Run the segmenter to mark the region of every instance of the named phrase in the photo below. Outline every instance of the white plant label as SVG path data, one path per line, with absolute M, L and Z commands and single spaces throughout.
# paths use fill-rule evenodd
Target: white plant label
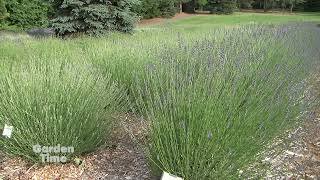
M 172 175 L 166 172 L 163 172 L 163 174 L 161 180 L 184 180 L 182 178 Z
M 13 126 L 10 126 L 5 124 L 4 129 L 2 135 L 8 138 L 11 138 L 12 133 L 13 129 Z

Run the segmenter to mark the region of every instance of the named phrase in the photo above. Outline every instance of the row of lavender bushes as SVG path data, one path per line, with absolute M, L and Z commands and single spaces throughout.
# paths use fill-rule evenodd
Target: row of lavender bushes
M 170 29 L 164 29 L 160 31 L 141 32 L 131 36 L 116 34 L 101 39 L 87 38 L 72 40 L 49 39 L 45 40 L 18 40 L 0 43 L 0 124 L 14 125 L 15 129 L 12 139 L 0 139 L 0 148 L 9 154 L 21 156 L 30 161 L 38 162 L 40 157 L 32 151 L 32 146 L 39 143 L 48 146 L 58 144 L 75 147 L 75 152 L 70 158 L 96 149 L 107 144 L 118 114 L 130 111 L 134 112 L 150 122 L 149 141 L 143 144 L 155 173 L 159 171 L 166 171 L 187 179 L 238 179 L 238 170 L 249 163 L 268 141 L 296 122 L 308 106 L 303 97 L 306 86 L 306 79 L 319 59 L 320 28 L 311 23 L 304 24 L 272 25 L 259 26 L 254 25 L 231 28 L 221 28 L 194 33 L 188 32 L 180 33 Z
M 239 171 L 256 158 L 257 153 L 273 138 L 294 125 L 297 120 L 301 119 L 310 105 L 304 98 L 307 85 L 306 81 L 315 64 L 319 63 L 320 29 L 311 24 L 298 25 L 292 24 L 290 25 L 255 27 L 243 27 L 225 31 L 220 40 L 215 38 L 215 33 L 209 33 L 204 39 L 196 40 L 189 42 L 185 37 L 181 37 L 176 47 L 168 46 L 163 48 L 156 61 L 146 66 L 143 78 L 137 78 L 133 86 L 139 110 L 151 122 L 150 142 L 147 147 L 153 168 L 163 171 L 188 179 L 236 179 L 240 177 Z

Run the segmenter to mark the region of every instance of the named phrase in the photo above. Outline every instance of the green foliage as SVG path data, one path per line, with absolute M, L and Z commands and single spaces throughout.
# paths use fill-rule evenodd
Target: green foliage
M 8 16 L 7 11 L 6 9 L 4 0 L 0 0 L 0 20 L 1 20 Z
M 66 35 L 74 33 L 85 33 L 91 35 L 99 35 L 104 34 L 111 31 L 130 32 L 132 31 L 137 21 L 137 15 L 131 11 L 132 6 L 138 1 L 134 0 L 114 0 L 110 1 L 106 0 L 94 0 L 90 1 L 84 0 L 63 0 L 65 1 L 57 0 L 52 0 L 53 7 L 57 8 L 56 14 L 56 18 L 51 21 L 51 25 L 56 31 L 58 35 Z
M 306 2 L 306 0 L 282 0 L 288 4 L 294 4 L 295 5 L 300 4 Z
M 195 1 L 191 1 L 184 3 L 183 7 L 184 5 L 184 12 L 189 13 L 195 13 L 196 6 Z
M 285 6 L 289 6 L 290 12 L 292 12 L 294 7 L 296 7 L 296 6 L 305 2 L 305 0 L 282 0 L 278 2 L 280 3 L 282 8 L 287 7 Z
M 306 0 L 306 2 L 304 4 L 304 10 L 307 11 L 320 12 L 320 1 L 318 0 Z
M 177 12 L 177 7 L 176 9 L 174 1 L 170 0 L 160 0 L 159 3 L 159 9 L 161 13 L 161 16 L 164 17 L 170 17 L 174 16 Z
M 266 11 L 270 9 L 274 9 L 281 8 L 282 10 L 287 9 L 291 10 L 290 11 L 294 10 L 303 11 L 320 11 L 320 1 L 316 0 L 253 0 L 253 2 L 251 3 L 254 8 L 258 8 L 260 9 L 264 8 L 265 10 Z M 241 0 L 241 2 L 244 1 L 248 1 L 246 0 Z
M 249 9 L 252 8 L 252 3 L 253 5 L 254 0 L 239 0 L 238 3 L 239 8 Z
M 7 124 L 14 126 L 14 130 L 13 137 L 9 139 L 0 138 L 0 148 L 10 155 L 16 155 L 33 162 L 42 162 L 39 154 L 34 153 L 32 147 L 38 144 L 42 146 L 56 146 L 60 144 L 68 147 L 72 146 L 75 150 L 74 154 L 63 154 L 70 159 L 83 153 L 92 151 L 105 144 L 108 137 L 109 137 L 114 124 L 114 119 L 118 112 L 122 111 L 126 97 L 125 91 L 121 88 L 112 80 L 108 74 L 103 76 L 98 74 L 89 62 L 78 61 L 82 58 L 76 51 L 69 52 L 66 47 L 61 44 L 43 47 L 43 43 L 40 42 L 35 45 L 24 48 L 2 44 L 0 49 L 5 51 L 0 58 L 2 62 L 0 68 L 4 68 L 0 75 L 0 93 L 1 97 L 0 104 L 0 126 Z M 17 58 L 10 58 L 11 65 L 3 63 L 9 55 Z M 24 52 L 22 57 L 13 54 L 17 52 Z
M 134 87 L 138 90 L 136 98 L 145 118 L 149 119 L 151 128 L 150 137 L 151 142 L 148 147 L 151 163 L 156 167 L 187 180 L 202 179 L 239 179 L 238 171 L 250 162 L 269 140 L 280 133 L 287 127 L 293 124 L 303 108 L 304 103 L 299 98 L 303 95 L 304 88 L 301 82 L 306 77 L 307 59 L 299 53 L 307 49 L 296 51 L 290 44 L 301 40 L 312 34 L 314 39 L 318 33 L 308 31 L 308 35 L 300 36 L 306 30 L 301 30 L 297 37 L 294 26 L 289 37 L 282 29 L 263 29 L 252 27 L 254 28 L 238 28 L 231 30 L 222 30 L 224 35 L 215 32 L 202 39 L 191 40 L 179 38 L 176 46 L 164 46 L 160 53 L 158 61 L 154 61 L 151 68 L 145 68 L 145 77 L 137 80 Z M 315 56 L 320 53 L 312 53 L 308 55 Z M 313 43 L 315 51 L 319 47 Z M 279 39 L 285 36 L 289 39 Z
M 149 19 L 147 18 L 162 17 L 171 17 L 175 15 L 177 11 L 176 2 L 177 1 L 171 0 L 141 0 L 141 3 L 134 7 L 136 8 L 134 8 L 138 15 L 144 18 Z
M 137 4 L 134 8 L 134 10 L 137 14 L 143 18 L 147 19 L 161 16 L 161 13 L 159 7 L 159 1 L 155 0 L 142 0 L 141 3 Z
M 200 9 L 204 9 L 203 8 L 208 2 L 208 0 L 197 0 L 196 2 Z
M 200 10 L 204 10 L 209 11 L 212 13 L 223 14 L 232 14 L 236 9 L 237 11 L 237 5 L 236 1 L 230 0 L 194 0 L 196 1 L 191 1 L 185 4 L 186 6 L 187 11 L 191 13 L 194 13 L 194 9 L 199 8 Z
M 48 20 L 47 15 L 49 5 L 42 0 L 7 0 L 6 2 L 6 6 L 7 10 L 10 15 L 6 20 L 7 25 L 14 25 L 23 28 L 38 27 L 45 26 L 48 24 Z
M 231 0 L 224 0 L 220 1 L 216 0 L 209 0 L 208 7 L 208 9 L 212 12 L 210 13 L 225 14 L 231 14 L 237 9 L 237 5 L 235 1 Z
M 221 6 L 219 7 L 221 7 L 221 11 L 217 11 L 222 13 L 225 14 L 232 14 L 236 9 L 237 11 L 237 6 L 235 2 L 233 1 L 224 1 L 226 2 L 222 2 Z

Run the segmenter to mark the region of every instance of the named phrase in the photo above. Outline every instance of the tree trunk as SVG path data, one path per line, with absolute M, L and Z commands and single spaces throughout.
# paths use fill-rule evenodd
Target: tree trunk
M 196 0 L 192 0 L 193 4 L 193 11 L 195 14 L 196 10 Z
M 290 6 L 290 13 L 294 12 L 293 11 L 293 6 L 294 8 L 293 2 Z
M 182 13 L 182 1 L 180 1 L 180 7 L 179 5 L 180 9 L 180 13 Z
M 264 12 L 267 12 L 267 0 L 264 0 L 264 6 L 263 4 L 264 8 Z

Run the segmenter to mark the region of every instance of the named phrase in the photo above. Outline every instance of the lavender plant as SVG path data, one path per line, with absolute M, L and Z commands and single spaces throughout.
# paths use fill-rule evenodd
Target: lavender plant
M 249 27 L 227 30 L 223 36 L 223 41 L 216 41 L 212 34 L 203 39 L 188 44 L 183 43 L 174 48 L 170 46 L 163 53 L 152 69 L 147 68 L 145 79 L 137 79 L 135 89 L 139 91 L 135 95 L 141 111 L 151 124 L 150 141 L 148 151 L 151 163 L 156 169 L 160 169 L 187 179 L 236 179 L 240 168 L 249 163 L 268 141 L 295 122 L 301 111 L 306 108 L 301 99 L 304 88 L 295 88 L 305 78 L 310 70 L 309 63 L 316 61 L 316 56 L 308 60 L 304 59 L 310 53 L 296 47 L 286 43 L 309 39 L 295 25 L 287 26 L 267 28 L 263 27 Z M 314 37 L 320 36 L 314 31 L 308 31 L 308 35 Z M 313 43 L 311 48 L 316 49 L 317 44 Z M 302 54 L 295 54 L 296 50 Z
M 30 145 L 34 143 L 53 144 L 60 142 L 69 146 L 75 146 L 78 153 L 83 153 L 95 149 L 105 141 L 104 137 L 109 135 L 113 114 L 132 110 L 150 122 L 150 140 L 147 144 L 147 154 L 156 170 L 163 170 L 187 179 L 238 179 L 238 169 L 248 164 L 268 141 L 299 119 L 307 104 L 302 100 L 305 87 L 304 81 L 312 70 L 319 63 L 320 28 L 310 22 L 303 24 L 275 25 L 259 26 L 255 25 L 235 27 L 198 30 L 197 33 L 166 28 L 156 31 L 141 32 L 131 36 L 116 34 L 100 39 L 88 38 L 69 40 L 58 40 L 54 39 L 7 42 L 0 43 L 0 94 L 2 98 L 0 102 L 0 125 L 7 123 L 17 128 L 11 140 L 0 141 L 1 147 L 8 153 L 21 156 L 34 161 L 38 160 L 30 150 Z M 131 102 L 131 108 L 122 108 L 128 95 Z
M 78 61 L 74 59 L 70 61 L 60 58 L 54 59 L 52 55 L 50 59 L 42 59 L 35 57 L 28 59 L 21 63 L 16 63 L 8 69 L 1 73 L 0 80 L 0 121 L 1 125 L 7 124 L 14 127 L 12 138 L 0 138 L 0 143 L 1 147 L 7 154 L 20 156 L 27 160 L 34 162 L 43 162 L 43 158 L 32 149 L 36 145 L 51 147 L 61 146 L 74 148 L 74 153 L 54 154 L 70 158 L 80 154 L 92 151 L 98 148 L 106 143 L 113 127 L 115 116 L 121 111 L 125 104 L 126 100 L 125 90 L 120 87 L 111 79 L 109 75 L 102 76 L 97 74 L 90 64 Z

